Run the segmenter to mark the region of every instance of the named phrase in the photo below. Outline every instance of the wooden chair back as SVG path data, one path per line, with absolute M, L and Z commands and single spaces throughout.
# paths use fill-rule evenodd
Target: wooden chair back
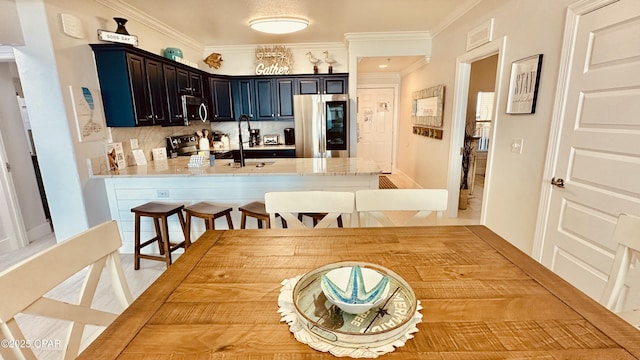
M 625 214 L 621 214 L 618 219 L 614 234 L 614 241 L 618 244 L 616 253 L 608 281 L 603 292 L 600 302 L 605 306 L 619 315 L 636 327 L 640 327 L 640 308 L 629 308 L 624 306 L 623 296 L 626 283 L 629 278 L 629 272 L 633 265 L 640 266 L 640 217 Z M 634 291 L 640 291 L 638 288 Z
M 92 301 L 105 264 L 111 274 L 111 280 L 116 296 L 125 308 L 134 301 L 125 278 L 118 250 L 122 244 L 119 230 L 116 221 L 108 221 L 72 237 L 0 273 L 0 337 L 10 341 L 27 342 L 14 317 L 20 313 L 28 314 L 71 321 L 65 348 L 64 359 L 74 359 L 79 351 L 85 324 L 107 326 L 116 318 L 118 314 L 92 309 Z M 71 304 L 43 296 L 61 283 L 85 268 L 88 268 L 79 299 L 78 304 Z M 35 355 L 30 348 L 0 347 L 0 354 L 6 359 L 36 359 Z
M 297 218 L 297 213 L 326 213 L 327 215 L 316 224 L 314 228 L 325 228 L 337 223 L 337 218 L 342 215 L 344 226 L 350 223 L 351 215 L 354 211 L 354 196 L 353 192 L 318 191 L 296 191 L 292 192 L 269 192 L 265 194 L 265 202 L 266 210 L 270 217 L 270 224 L 275 224 L 275 217 L 278 213 L 286 222 L 288 228 L 306 228 L 307 226 Z
M 378 225 L 385 226 L 417 226 L 424 225 L 424 221 L 433 211 L 437 211 L 437 216 L 441 217 L 443 213 L 447 208 L 448 191 L 445 189 L 372 189 L 370 190 L 359 190 L 355 192 L 356 200 L 356 209 L 360 226 L 368 226 L 370 222 L 367 216 L 370 216 Z M 395 222 L 384 212 L 396 212 L 398 211 L 411 211 L 415 212 L 412 217 L 401 223 Z

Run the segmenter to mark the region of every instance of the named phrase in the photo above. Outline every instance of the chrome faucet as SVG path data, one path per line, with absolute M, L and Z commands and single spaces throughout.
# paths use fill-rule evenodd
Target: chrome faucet
M 239 142 L 240 162 L 240 166 L 244 167 L 245 165 L 245 161 L 243 147 L 242 132 L 241 125 L 243 120 L 246 120 L 249 133 L 251 135 L 251 131 L 250 120 L 248 116 L 244 114 L 243 114 L 239 117 L 238 122 L 238 132 Z

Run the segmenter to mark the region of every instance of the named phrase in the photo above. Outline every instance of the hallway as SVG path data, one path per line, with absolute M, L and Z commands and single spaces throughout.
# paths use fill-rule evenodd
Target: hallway
M 434 221 L 433 225 L 473 225 L 480 224 L 480 219 L 484 188 L 484 175 L 476 175 L 473 195 L 469 195 L 469 202 L 466 210 L 458 210 L 458 218 L 447 218 L 446 214 L 440 219 L 435 220 L 435 216 L 430 216 Z M 401 173 L 396 173 L 394 174 L 385 174 L 398 188 L 402 189 L 419 188 L 409 177 Z

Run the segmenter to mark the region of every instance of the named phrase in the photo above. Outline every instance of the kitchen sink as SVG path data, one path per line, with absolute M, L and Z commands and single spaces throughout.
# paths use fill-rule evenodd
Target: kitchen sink
M 275 163 L 275 161 L 265 161 L 258 159 L 254 159 L 250 160 L 245 160 L 245 167 L 263 167 L 269 165 L 271 165 Z M 226 165 L 236 167 L 240 167 L 239 163 L 233 162 Z

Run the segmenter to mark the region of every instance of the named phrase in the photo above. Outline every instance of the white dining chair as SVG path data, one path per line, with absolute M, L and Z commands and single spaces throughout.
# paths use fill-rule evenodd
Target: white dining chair
M 133 300 L 125 278 L 118 250 L 122 244 L 119 230 L 116 221 L 108 221 L 72 237 L 0 273 L 0 337 L 10 342 L 27 343 L 23 333 L 15 318 L 20 313 L 71 321 L 64 352 L 64 359 L 74 359 L 79 352 L 85 325 L 108 326 L 119 314 L 93 309 L 92 301 L 105 264 L 111 276 L 111 280 L 116 296 L 125 309 Z M 86 267 L 87 271 L 77 305 L 44 296 L 50 291 Z M 9 347 L 1 346 L 0 353 L 4 359 L 36 359 L 35 355 L 30 347 Z
M 640 267 L 640 217 L 625 214 L 621 214 L 618 218 L 614 234 L 614 240 L 618 245 L 611 271 L 600 302 L 609 309 L 613 311 L 636 327 L 640 327 L 640 308 L 635 309 L 633 308 L 629 309 L 624 306 L 622 297 L 627 280 L 630 268 L 635 264 Z
M 372 189 L 370 190 L 359 190 L 355 192 L 356 200 L 356 210 L 358 214 L 359 226 L 366 226 L 371 224 L 368 218 L 368 216 L 378 223 L 374 225 L 389 226 L 414 226 L 425 225 L 426 218 L 434 211 L 437 213 L 437 217 L 442 217 L 443 212 L 447 209 L 448 190 L 444 189 Z M 389 216 L 389 212 L 397 212 L 402 211 L 413 212 L 413 216 L 411 216 L 407 219 L 393 221 Z
M 265 204 L 267 213 L 269 213 L 271 224 L 276 224 L 275 219 L 276 214 L 279 214 L 286 223 L 288 228 L 306 228 L 307 226 L 298 218 L 298 214 L 303 213 L 327 213 L 313 228 L 325 228 L 337 223 L 338 217 L 342 216 L 342 221 L 347 227 L 350 223 L 351 215 L 354 211 L 354 196 L 353 192 L 328 191 L 295 191 L 293 192 L 269 192 L 265 194 Z

